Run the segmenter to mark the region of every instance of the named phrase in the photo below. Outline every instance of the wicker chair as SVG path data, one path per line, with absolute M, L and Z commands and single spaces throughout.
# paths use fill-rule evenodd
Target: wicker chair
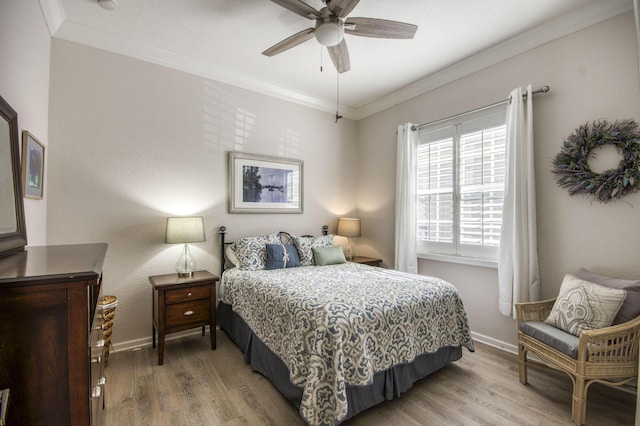
M 600 329 L 586 330 L 580 333 L 576 359 L 521 331 L 521 324 L 525 322 L 542 322 L 549 315 L 556 298 L 544 301 L 516 304 L 518 340 L 519 374 L 521 383 L 527 384 L 527 352 L 531 352 L 548 367 L 567 373 L 573 382 L 572 419 L 575 424 L 580 425 L 585 424 L 587 390 L 592 383 L 597 382 L 612 386 L 621 386 L 638 378 L 638 355 L 640 340 L 640 316 L 628 322 Z

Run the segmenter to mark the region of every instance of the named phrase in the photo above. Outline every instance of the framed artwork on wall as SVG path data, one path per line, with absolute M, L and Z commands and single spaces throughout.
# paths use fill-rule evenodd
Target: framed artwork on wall
M 0 257 L 22 251 L 27 243 L 22 189 L 20 171 L 20 162 L 18 122 L 18 114 L 4 98 L 0 95 Z
M 26 198 L 43 199 L 43 193 L 45 150 L 44 145 L 37 140 L 29 131 L 25 130 L 22 133 L 23 150 L 22 148 L 22 171 L 23 193 Z
M 248 154 L 240 152 L 229 152 L 229 213 L 303 213 L 303 161 L 285 158 Z

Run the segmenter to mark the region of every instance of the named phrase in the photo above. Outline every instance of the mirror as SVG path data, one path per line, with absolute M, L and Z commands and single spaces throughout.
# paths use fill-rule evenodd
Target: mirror
M 22 192 L 20 181 L 20 161 L 17 114 L 7 102 L 0 95 L 0 256 L 22 251 L 27 243 Z

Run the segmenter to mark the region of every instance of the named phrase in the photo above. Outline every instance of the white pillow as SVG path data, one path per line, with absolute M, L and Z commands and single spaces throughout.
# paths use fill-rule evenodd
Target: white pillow
M 626 297 L 626 291 L 607 287 L 582 280 L 570 274 L 566 274 L 551 312 L 545 322 L 574 335 L 579 336 L 582 330 L 597 329 L 610 326 Z
M 237 267 L 239 263 L 239 261 L 234 249 L 232 245 L 228 245 L 225 251 L 225 255 L 227 260 L 235 267 Z

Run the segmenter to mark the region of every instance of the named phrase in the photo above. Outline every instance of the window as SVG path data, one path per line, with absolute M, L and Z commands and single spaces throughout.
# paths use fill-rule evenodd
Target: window
M 457 119 L 424 127 L 419 131 L 417 153 L 417 244 L 419 253 L 434 253 L 497 260 L 499 247 L 505 172 L 506 127 L 505 123 L 506 111 L 504 105 L 495 107 Z

